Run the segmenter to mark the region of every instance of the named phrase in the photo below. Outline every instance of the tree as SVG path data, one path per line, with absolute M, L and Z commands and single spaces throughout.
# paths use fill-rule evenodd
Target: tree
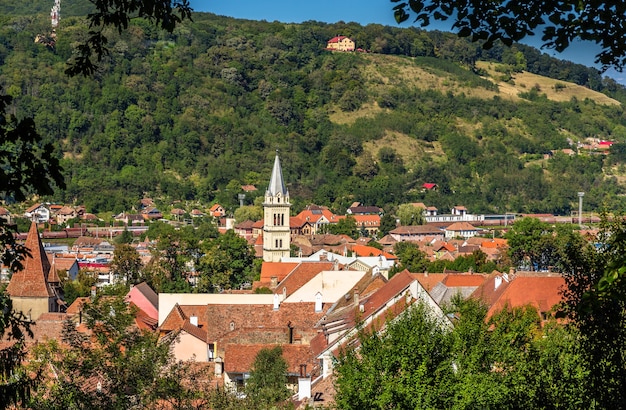
M 35 369 L 54 369 L 54 377 L 44 383 L 34 393 L 29 408 L 37 409 L 96 408 L 105 409 L 158 408 L 168 402 L 175 408 L 191 408 L 204 398 L 203 393 L 209 385 L 210 376 L 194 368 L 191 363 L 177 362 L 172 357 L 171 344 L 174 339 L 158 340 L 158 333 L 143 331 L 134 326 L 134 312 L 121 297 L 97 298 L 84 305 L 82 317 L 89 333 L 82 333 L 70 319 L 64 323 L 63 345 L 53 340 L 39 346 L 34 352 L 36 360 L 31 363 Z
M 260 350 L 255 358 L 246 387 L 246 391 L 249 395 L 251 400 L 259 405 L 263 408 L 269 407 L 288 398 L 290 393 L 286 385 L 287 381 L 287 363 L 282 356 L 282 349 L 279 345 L 273 348 L 265 348 Z
M 536 218 L 526 217 L 519 220 L 516 220 L 505 236 L 508 241 L 509 249 L 509 254 L 513 263 L 517 266 L 522 266 L 527 269 L 532 270 L 542 270 L 556 264 L 556 245 L 552 229 L 546 224 Z
M 357 226 L 356 219 L 350 215 L 341 219 L 335 224 L 328 224 L 328 232 L 332 234 L 339 235 L 345 235 L 349 236 L 354 239 L 358 238 L 359 230 Z
M 245 284 L 251 284 L 253 277 L 254 254 L 250 246 L 247 241 L 238 235 L 233 230 L 229 230 L 212 241 L 205 242 L 203 249 L 203 255 L 200 259 L 198 269 L 200 277 L 199 278 L 198 289 L 202 292 L 215 292 L 224 289 L 238 288 Z
M 400 225 L 404 226 L 413 225 L 422 225 L 425 223 L 424 210 L 423 208 L 415 206 L 411 204 L 400 204 L 397 211 L 397 216 L 400 221 Z
M 93 61 L 94 57 L 98 63 L 110 52 L 107 47 L 108 39 L 104 34 L 107 28 L 112 27 L 120 33 L 127 29 L 131 20 L 141 18 L 146 19 L 159 28 L 171 32 L 175 29 L 176 25 L 186 19 L 191 19 L 191 10 L 188 0 L 115 0 L 106 2 L 94 2 L 96 10 L 89 14 L 89 31 L 87 39 L 83 42 L 77 45 L 72 59 L 69 63 L 66 73 L 71 76 L 79 74 L 90 76 L 94 74 L 97 68 Z
M 133 239 L 132 233 L 125 227 L 125 228 L 119 236 L 115 238 L 115 242 L 118 244 L 128 244 L 132 243 Z
M 438 319 L 423 302 L 412 305 L 401 316 L 391 320 L 379 331 L 362 330 L 357 337 L 357 349 L 351 348 L 341 351 L 336 369 L 336 402 L 339 409 L 376 408 L 519 408 L 532 409 L 591 408 L 585 381 L 587 374 L 578 350 L 578 333 L 556 323 L 549 323 L 542 331 L 537 311 L 533 307 L 505 308 L 486 321 L 487 307 L 475 299 L 464 300 L 459 297 L 454 300 L 451 310 L 456 318 L 453 327 Z
M 554 0 L 524 4 L 509 0 L 486 2 L 479 0 L 391 0 L 400 3 L 393 8 L 396 21 L 400 23 L 412 18 L 423 27 L 431 24 L 431 19 L 445 21 L 451 18 L 453 22 L 452 27 L 457 30 L 460 37 L 468 37 L 473 41 L 483 41 L 483 48 L 491 48 L 498 39 L 508 46 L 534 34 L 541 26 L 543 46 L 561 52 L 577 40 L 590 41 L 599 45 L 601 50 L 596 57 L 596 62 L 601 64 L 605 69 L 612 65 L 621 70 L 626 63 L 626 45 L 622 40 L 626 34 L 626 20 L 624 10 L 605 0 L 593 0 L 581 2 L 570 0 Z
M 397 242 L 394 246 L 394 253 L 399 259 L 399 265 L 393 268 L 393 273 L 396 273 L 406 269 L 412 272 L 423 272 L 427 270 L 429 265 L 426 254 L 420 250 L 418 245 L 415 242 Z
M 139 283 L 141 280 L 143 265 L 139 254 L 135 248 L 128 244 L 123 243 L 115 246 L 113 258 L 111 262 L 111 269 L 112 273 L 124 279 L 125 283 L 128 285 L 133 285 Z
M 601 224 L 601 231 L 595 244 L 589 244 L 578 235 L 572 234 L 563 247 L 562 268 L 567 285 L 564 295 L 566 313 L 580 334 L 580 352 L 588 369 L 587 384 L 592 405 L 597 408 L 621 408 L 626 400 L 626 336 L 626 257 L 626 221 L 621 217 L 616 217 L 610 222 L 605 215 Z
M 450 408 L 449 399 L 456 393 L 439 380 L 452 378 L 451 354 L 452 340 L 451 334 L 434 316 L 429 314 L 425 305 L 420 303 L 412 307 L 396 321 L 389 323 L 384 332 L 360 331 L 358 338 L 360 349 L 345 349 L 340 352 L 339 361 L 336 371 L 336 386 L 337 392 L 335 398 L 338 408 L 343 409 L 428 408 Z
M 248 220 L 253 221 L 257 221 L 263 219 L 263 210 L 261 206 L 253 205 L 238 207 L 234 212 L 234 216 L 237 223 L 240 223 Z
M 390 231 L 394 230 L 397 226 L 396 225 L 396 220 L 393 215 L 389 214 L 390 213 L 385 213 L 382 217 L 381 216 L 380 225 L 378 237 L 381 238 L 387 235 Z

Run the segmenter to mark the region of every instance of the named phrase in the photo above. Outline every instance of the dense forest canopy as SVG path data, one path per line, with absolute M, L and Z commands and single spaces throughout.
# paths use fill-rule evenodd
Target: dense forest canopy
M 594 69 L 555 59 L 525 45 L 506 47 L 496 44 L 490 51 L 448 33 L 341 22 L 332 24 L 309 21 L 302 24 L 249 21 L 196 13 L 169 35 L 138 19 L 125 34 L 109 33 L 109 54 L 93 78 L 67 77 L 64 73 L 75 44 L 85 36 L 89 2 L 65 1 L 54 49 L 34 42 L 36 35 L 50 33 L 47 1 L 16 5 L 4 0 L 0 4 L 0 86 L 15 99 L 13 109 L 19 117 L 32 117 L 45 141 L 54 143 L 65 170 L 67 189 L 56 192 L 52 201 L 85 204 L 90 212 L 129 210 L 144 194 L 167 200 L 194 200 L 206 204 L 217 202 L 234 212 L 242 184 L 255 184 L 261 193 L 266 186 L 275 149 L 279 150 L 295 210 L 312 201 L 342 211 L 354 201 L 385 207 L 407 202 L 424 202 L 444 210 L 461 203 L 475 212 L 548 212 L 566 214 L 577 207 L 577 191 L 585 191 L 586 207 L 622 209 L 624 155 L 566 155 L 558 152 L 546 161 L 543 154 L 570 148 L 590 138 L 626 143 L 626 120 L 621 104 L 604 104 L 590 98 L 573 98 L 561 102 L 550 99 L 539 85 L 527 88 L 515 98 L 506 98 L 497 82 L 515 83 L 513 76 L 522 70 L 559 80 L 559 89 L 580 85 L 626 103 L 626 89 Z M 350 36 L 365 53 L 333 53 L 325 50 L 327 40 L 338 34 Z M 486 74 L 477 61 L 493 62 L 500 73 L 497 79 Z M 439 190 L 423 192 L 422 183 L 436 183 Z M 255 195 L 247 194 L 246 203 L 252 203 Z

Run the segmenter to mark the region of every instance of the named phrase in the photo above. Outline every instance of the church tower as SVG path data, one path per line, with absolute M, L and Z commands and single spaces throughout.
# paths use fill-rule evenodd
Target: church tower
M 267 262 L 278 262 L 284 257 L 289 257 L 290 253 L 290 209 L 289 194 L 284 183 L 279 157 L 277 152 L 275 159 L 269 186 L 265 193 L 264 210 L 263 245 L 263 260 Z
M 59 296 L 49 280 L 57 274 L 51 266 L 38 233 L 37 226 L 33 221 L 24 245 L 31 254 L 24 259 L 22 269 L 13 273 L 6 290 L 12 301 L 14 310 L 22 313 L 31 320 L 36 320 L 42 313 L 59 312 Z

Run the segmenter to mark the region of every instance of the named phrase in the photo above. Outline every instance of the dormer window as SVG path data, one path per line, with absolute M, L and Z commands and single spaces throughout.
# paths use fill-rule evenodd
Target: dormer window
M 229 327 L 230 325 L 230 331 L 234 331 L 235 329 L 235 323 L 232 321 L 231 320 Z

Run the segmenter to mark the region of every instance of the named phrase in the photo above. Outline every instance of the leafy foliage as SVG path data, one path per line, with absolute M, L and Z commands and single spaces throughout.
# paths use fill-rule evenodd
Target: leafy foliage
M 473 41 L 482 41 L 485 48 L 491 48 L 497 40 L 509 46 L 541 29 L 543 33 L 542 39 L 544 46 L 560 51 L 568 48 L 574 40 L 588 40 L 599 44 L 603 50 L 597 55 L 597 62 L 601 63 L 605 68 L 612 65 L 621 68 L 626 64 L 626 49 L 619 40 L 626 34 L 623 30 L 615 27 L 623 27 L 624 17 L 619 8 L 615 11 L 613 3 L 602 0 L 587 1 L 583 3 L 569 0 L 555 0 L 522 5 L 514 1 L 483 2 L 479 0 L 452 0 L 448 1 L 415 0 L 400 3 L 393 8 L 396 22 L 404 22 L 411 17 L 422 26 L 430 25 L 431 19 L 443 21 L 453 18 L 453 28 L 457 29 L 460 37 L 469 37 Z M 397 3 L 401 0 L 391 0 Z
M 453 328 L 445 325 L 430 312 L 424 304 L 419 303 L 395 321 L 388 322 L 385 330 L 377 333 L 362 331 L 358 337 L 358 349 L 347 349 L 341 353 L 336 371 L 337 404 L 340 409 L 375 408 L 519 408 L 537 409 L 587 407 L 590 403 L 584 381 L 587 374 L 577 347 L 577 334 L 575 330 L 552 324 L 541 330 L 538 325 L 539 317 L 533 308 L 505 309 L 486 322 L 487 308 L 474 300 L 461 301 L 457 298 L 455 310 L 459 314 Z
M 259 404 L 260 408 L 265 408 L 287 399 L 291 392 L 286 388 L 287 378 L 287 364 L 285 360 L 282 356 L 282 349 L 279 345 L 273 348 L 268 348 L 260 350 L 255 358 L 250 375 L 246 387 L 246 391 L 252 401 Z
M 202 391 L 208 387 L 209 377 L 193 368 L 190 363 L 176 363 L 171 356 L 171 340 L 158 342 L 158 334 L 139 330 L 133 325 L 134 315 L 121 297 L 115 298 L 98 298 L 83 306 L 83 317 L 89 333 L 85 334 L 78 330 L 76 324 L 69 320 L 65 323 L 63 341 L 67 348 L 53 340 L 38 347 L 35 352 L 37 360 L 32 363 L 35 368 L 53 366 L 57 377 L 42 385 L 34 394 L 30 407 L 36 409 L 88 408 L 117 409 L 126 409 L 136 406 L 147 408 L 158 408 L 163 402 L 169 402 L 177 408 L 189 408 L 203 399 Z

